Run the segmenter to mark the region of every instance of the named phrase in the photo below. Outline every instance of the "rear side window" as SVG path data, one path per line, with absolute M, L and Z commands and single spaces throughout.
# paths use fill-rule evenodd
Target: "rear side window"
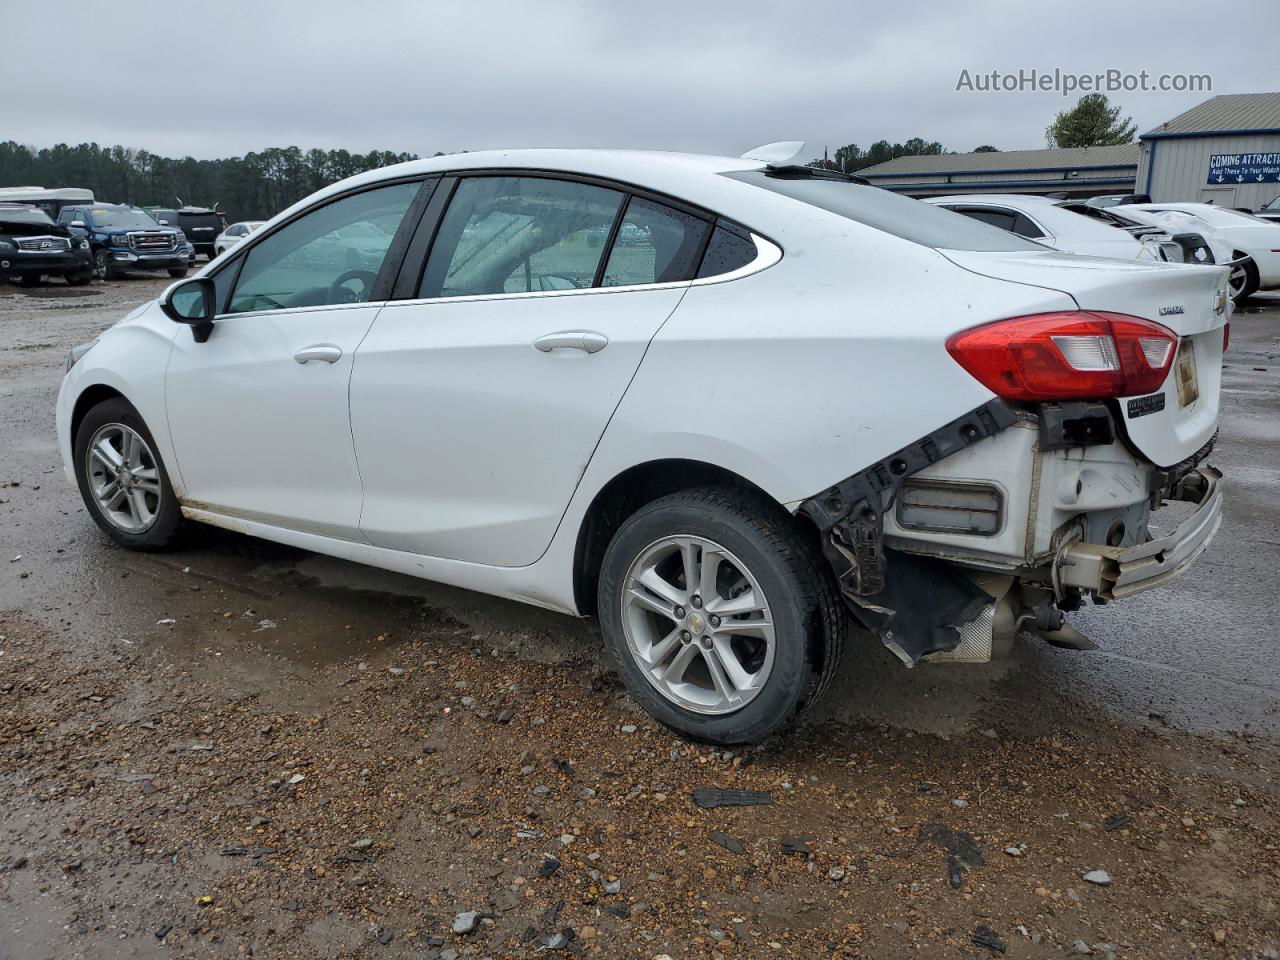
M 475 177 L 461 179 L 451 199 L 430 252 L 418 296 L 425 298 L 581 289 L 592 287 L 611 229 L 623 199 L 622 192 L 577 182 L 537 177 Z
M 1009 232 L 1015 232 L 1016 215 L 1012 212 L 994 208 L 974 207 L 956 207 L 951 209 L 973 219 L 986 223 Z
M 673 282 L 691 279 L 711 225 L 700 218 L 645 199 L 632 197 L 618 230 L 602 281 L 603 287 Z
M 1010 233 L 934 205 L 893 193 L 886 189 L 850 182 L 821 179 L 791 179 L 767 176 L 763 171 L 747 171 L 723 175 L 797 200 L 912 242 L 933 248 L 975 251 L 1042 251 L 1044 247 Z
M 757 257 L 757 249 L 751 240 L 723 227 L 716 227 L 707 246 L 698 274 L 699 278 L 712 277 L 728 273 L 750 264 Z

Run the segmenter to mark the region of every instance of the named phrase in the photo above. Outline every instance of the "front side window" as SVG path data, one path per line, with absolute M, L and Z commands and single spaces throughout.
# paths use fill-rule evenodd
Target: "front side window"
M 431 248 L 418 296 L 425 298 L 581 289 L 592 287 L 623 193 L 602 187 L 546 177 L 465 177 L 458 184 Z
M 645 199 L 633 198 L 629 202 L 604 271 L 602 286 L 615 286 L 676 282 L 692 278 L 710 226 L 703 219 Z
M 403 183 L 371 190 L 329 203 L 289 223 L 252 247 L 246 256 L 227 310 L 231 313 L 368 302 L 387 251 L 400 224 L 420 185 L 416 183 Z
M 1012 212 L 997 208 L 981 207 L 958 207 L 953 209 L 971 218 L 991 225 L 1009 232 L 1015 232 L 1016 215 Z

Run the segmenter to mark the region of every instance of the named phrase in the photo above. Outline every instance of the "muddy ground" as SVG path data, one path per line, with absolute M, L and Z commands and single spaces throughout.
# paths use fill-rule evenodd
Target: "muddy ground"
M 1280 946 L 1280 668 L 1274 655 L 1280 521 L 1280 304 L 1258 300 L 1234 321 L 1218 462 L 1231 478 L 1226 522 L 1192 576 L 1126 604 L 1084 611 L 1075 621 L 1105 648 L 1085 655 L 1021 645 L 1006 662 L 978 667 L 926 666 L 907 673 L 867 638 L 858 638 L 830 697 L 799 729 L 756 750 L 721 752 L 680 742 L 632 707 L 601 657 L 591 625 L 530 609 L 208 529 L 169 554 L 132 555 L 107 545 L 63 479 L 52 434 L 52 404 L 66 351 L 164 287 L 160 280 L 129 279 L 89 287 L 0 292 L 0 959 L 90 957 L 673 957 L 1275 957 Z M 701 787 L 757 791 L 768 804 L 704 808 L 694 798 Z

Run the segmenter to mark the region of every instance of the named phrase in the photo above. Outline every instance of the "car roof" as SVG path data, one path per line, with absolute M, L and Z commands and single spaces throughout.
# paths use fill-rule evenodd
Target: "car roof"
M 398 178 L 472 170 L 509 169 L 593 176 L 676 196 L 694 203 L 711 203 L 717 195 L 745 190 L 764 192 L 716 174 L 764 169 L 764 161 L 711 155 L 642 150 L 536 148 L 529 149 L 490 150 L 441 155 L 393 165 L 366 172 L 336 183 L 301 201 L 280 214 L 290 214 L 328 196 L 350 189 Z
M 928 202 L 945 202 L 949 203 L 960 202 L 991 203 L 1007 205 L 1016 207 L 1025 204 L 1039 208 L 1045 206 L 1055 206 L 1060 202 L 1052 198 L 1035 195 L 1025 194 L 960 194 L 928 198 Z

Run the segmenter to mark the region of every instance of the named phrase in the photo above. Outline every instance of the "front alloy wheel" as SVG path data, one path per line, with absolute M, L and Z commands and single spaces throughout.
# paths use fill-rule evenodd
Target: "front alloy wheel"
M 119 544 L 134 549 L 156 549 L 166 546 L 175 539 L 182 521 L 181 509 L 153 437 L 137 411 L 122 396 L 101 401 L 89 410 L 78 425 L 73 441 L 74 464 L 77 483 L 86 506 L 97 525 Z
M 94 277 L 100 280 L 104 280 L 108 279 L 110 271 L 109 259 L 105 250 L 99 250 L 94 253 L 93 260 L 93 273 Z
M 163 493 L 155 454 L 137 431 L 122 423 L 108 423 L 97 430 L 89 441 L 86 452 L 86 470 L 93 496 L 104 518 L 123 532 L 134 535 L 143 534 L 153 526 L 157 517 Z

